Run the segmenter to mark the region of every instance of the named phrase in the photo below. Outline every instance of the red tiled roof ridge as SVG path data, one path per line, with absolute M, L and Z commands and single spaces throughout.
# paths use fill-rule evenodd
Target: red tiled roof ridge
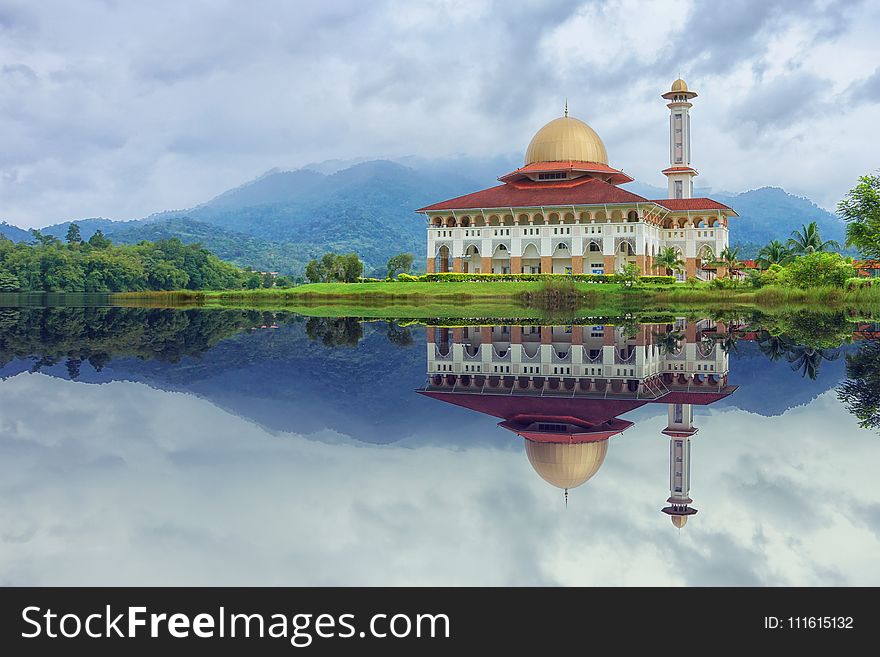
M 469 210 L 469 209 L 554 207 L 558 206 L 639 203 L 652 203 L 648 199 L 595 178 L 588 178 L 581 184 L 569 187 L 563 187 L 543 184 L 532 187 L 518 187 L 510 183 L 506 183 L 420 208 L 416 212 L 422 212 L 445 210 Z

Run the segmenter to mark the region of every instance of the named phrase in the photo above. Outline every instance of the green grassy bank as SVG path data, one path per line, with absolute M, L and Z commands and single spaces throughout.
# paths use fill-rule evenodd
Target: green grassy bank
M 534 318 L 546 317 L 550 311 L 523 302 L 522 293 L 542 291 L 544 283 L 539 281 L 501 282 L 394 283 L 390 282 L 310 284 L 293 288 L 194 292 L 147 292 L 114 294 L 110 297 L 114 304 L 165 307 L 190 306 L 289 310 L 311 315 L 374 317 L 444 317 L 455 318 L 478 317 L 511 317 Z M 806 290 L 780 287 L 720 289 L 703 286 L 642 285 L 629 289 L 610 283 L 577 283 L 575 288 L 579 295 L 575 305 L 566 309 L 563 313 L 583 317 L 604 317 L 658 311 L 688 313 L 716 309 L 750 308 L 765 309 L 786 308 L 816 310 L 847 309 L 866 317 L 880 317 L 880 287 L 847 291 L 840 288 L 815 288 Z

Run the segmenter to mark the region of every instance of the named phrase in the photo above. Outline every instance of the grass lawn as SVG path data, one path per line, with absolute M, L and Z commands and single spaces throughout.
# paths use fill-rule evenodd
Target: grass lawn
M 525 306 L 520 297 L 523 292 L 538 292 L 546 284 L 541 281 L 493 281 L 489 282 L 387 282 L 310 284 L 296 287 L 248 290 L 121 293 L 112 296 L 113 302 L 126 305 L 228 307 L 288 310 L 310 315 L 335 316 L 429 318 L 539 318 L 549 315 L 546 309 Z M 616 283 L 584 283 L 575 284 L 582 296 L 578 308 L 567 312 L 580 317 L 607 317 L 656 311 L 693 312 L 741 307 L 766 309 L 783 308 L 817 310 L 845 309 L 857 311 L 866 316 L 880 317 L 880 287 L 849 291 L 838 288 L 819 288 L 806 290 L 768 287 L 757 290 L 752 288 L 714 289 L 704 284 L 693 287 L 682 285 L 641 285 L 629 290 Z

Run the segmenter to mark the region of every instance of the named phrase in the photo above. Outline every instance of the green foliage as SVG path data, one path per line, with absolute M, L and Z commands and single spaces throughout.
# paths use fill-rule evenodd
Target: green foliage
M 5 271 L 0 271 L 0 292 L 16 292 L 20 291 L 21 287 L 20 283 L 17 277 Z
M 638 285 L 640 277 L 640 271 L 638 266 L 634 263 L 627 263 L 622 266 L 615 276 L 615 281 L 625 287 L 629 288 Z
M 858 418 L 860 426 L 864 428 L 880 428 L 880 341 L 870 340 L 861 345 L 857 354 L 846 356 L 846 372 L 847 378 L 838 388 L 838 398 L 845 404 L 848 411 Z
M 812 287 L 829 286 L 845 287 L 847 280 L 855 276 L 855 272 L 851 264 L 847 262 L 841 255 L 836 253 L 815 252 L 795 259 L 785 267 L 785 272 L 780 281 L 785 285 L 807 289 Z
M 71 223 L 68 228 L 66 235 L 66 242 L 69 244 L 81 244 L 83 241 L 79 227 L 76 223 Z
M 774 264 L 783 265 L 791 260 L 792 255 L 788 248 L 778 240 L 773 240 L 759 250 L 757 255 L 756 262 L 762 269 L 766 269 Z
M 16 282 L 20 291 L 73 292 L 107 292 L 159 290 L 241 289 L 245 277 L 243 272 L 196 245 L 185 245 L 175 239 L 121 246 L 114 246 L 98 232 L 86 243 L 72 242 L 66 245 L 54 238 L 50 238 L 35 230 L 35 244 L 0 242 L 0 272 L 10 277 L 3 286 L 14 287 Z
M 837 207 L 838 215 L 847 222 L 847 245 L 856 247 L 865 258 L 880 259 L 880 176 L 874 175 L 867 175 L 859 178 L 859 184 L 847 193 L 846 197 L 840 201 Z
M 105 236 L 103 232 L 99 229 L 88 239 L 88 244 L 95 249 L 108 249 L 112 244 L 111 240 Z
M 412 267 L 414 258 L 413 254 L 409 253 L 403 253 L 391 257 L 386 264 L 388 278 L 394 278 L 397 273 L 409 273 Z
M 672 247 L 664 247 L 659 253 L 654 261 L 654 266 L 659 269 L 671 270 L 674 272 L 678 272 L 682 271 L 684 267 L 684 263 L 680 257 L 678 251 Z
M 307 280 L 312 283 L 325 283 L 338 282 L 351 283 L 356 282 L 363 276 L 363 264 L 355 252 L 344 255 L 339 255 L 331 252 L 323 255 L 320 261 L 315 259 L 311 260 L 307 265 L 305 271 Z
M 699 283 L 700 282 L 698 278 L 694 276 L 690 276 L 686 278 L 686 283 L 690 289 L 695 289 Z
M 733 271 L 741 267 L 741 263 L 739 259 L 739 247 L 733 247 L 727 246 L 718 254 L 717 264 L 724 266 L 727 270 L 727 276 L 728 278 L 732 277 Z
M 880 287 L 880 278 L 854 277 L 846 280 L 846 290 L 853 290 L 868 289 L 874 287 Z
M 709 283 L 709 289 L 724 290 L 735 289 L 739 287 L 738 281 L 735 279 L 727 277 L 722 278 L 720 277 L 715 277 Z
M 789 250 L 796 255 L 807 255 L 819 252 L 827 252 L 833 250 L 838 250 L 842 247 L 836 240 L 824 240 L 823 242 L 817 223 L 814 221 L 798 230 L 793 231 L 787 245 Z

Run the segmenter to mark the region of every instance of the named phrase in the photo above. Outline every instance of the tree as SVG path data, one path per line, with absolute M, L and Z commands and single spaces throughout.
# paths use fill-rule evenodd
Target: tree
M 40 246 L 47 247 L 58 245 L 60 243 L 56 236 L 44 234 L 39 229 L 31 229 L 31 234 L 34 239 L 34 243 Z
M 859 425 L 864 428 L 880 428 L 880 340 L 871 340 L 864 343 L 857 353 L 846 357 L 846 372 L 847 378 L 837 389 L 838 398 L 844 403 L 848 411 L 859 419 Z
M 337 262 L 340 274 L 340 281 L 348 283 L 357 282 L 360 277 L 362 277 L 364 268 L 362 263 L 356 253 L 353 252 L 343 256 L 338 256 Z
M 388 278 L 395 278 L 398 273 L 410 273 L 414 258 L 413 254 L 407 253 L 403 253 L 391 257 L 387 262 Z
M 791 365 L 791 370 L 801 372 L 801 376 L 814 380 L 817 378 L 822 361 L 830 361 L 837 360 L 840 355 L 840 351 L 835 349 L 825 349 L 802 345 L 798 345 L 791 348 L 787 358 Z
M 657 256 L 654 262 L 656 267 L 660 269 L 664 269 L 666 274 L 669 275 L 673 272 L 677 273 L 682 271 L 684 267 L 684 263 L 681 258 L 678 251 L 673 247 L 664 247 Z
M 774 264 L 783 265 L 790 261 L 793 256 L 786 246 L 782 244 L 779 240 L 773 240 L 763 247 L 757 254 L 757 263 L 762 269 L 766 269 Z
M 615 277 L 617 282 L 623 286 L 628 288 L 636 286 L 638 283 L 640 272 L 639 267 L 634 263 L 626 263 L 621 268 Z
M 0 293 L 5 292 L 16 292 L 20 291 L 21 287 L 20 283 L 17 277 L 7 272 L 0 271 Z
M 111 240 L 104 235 L 102 231 L 99 229 L 88 239 L 88 244 L 94 248 L 99 249 L 104 249 L 109 248 L 112 244 Z
M 76 223 L 71 223 L 67 231 L 66 238 L 66 242 L 71 245 L 80 245 L 83 241 L 79 227 Z
M 261 287 L 262 282 L 262 278 L 260 274 L 256 272 L 252 272 L 245 280 L 244 288 L 249 289 L 257 289 Z
M 838 203 L 837 210 L 838 215 L 848 223 L 846 231 L 846 245 L 856 247 L 865 258 L 880 259 L 880 176 L 865 175 L 859 178 L 859 184 L 847 193 L 846 197 Z
M 738 269 L 742 264 L 739 260 L 739 247 L 734 247 L 732 250 L 728 245 L 720 253 L 718 257 L 717 264 L 724 266 L 727 270 L 727 277 L 730 278 L 734 270 Z
M 305 269 L 305 278 L 311 283 L 319 283 L 325 281 L 326 273 L 322 263 L 315 259 L 310 260 Z
M 273 274 L 269 273 L 265 273 L 262 275 L 262 279 L 261 283 L 263 288 L 270 288 L 274 286 L 275 282 L 275 278 Z
M 840 244 L 834 240 L 822 240 L 820 232 L 816 222 L 814 221 L 804 227 L 799 231 L 793 231 L 788 242 L 788 247 L 793 254 L 798 255 L 803 255 L 841 249 Z
M 343 277 L 342 264 L 338 256 L 332 252 L 324 254 L 321 261 L 321 265 L 324 273 L 323 282 L 341 281 Z

